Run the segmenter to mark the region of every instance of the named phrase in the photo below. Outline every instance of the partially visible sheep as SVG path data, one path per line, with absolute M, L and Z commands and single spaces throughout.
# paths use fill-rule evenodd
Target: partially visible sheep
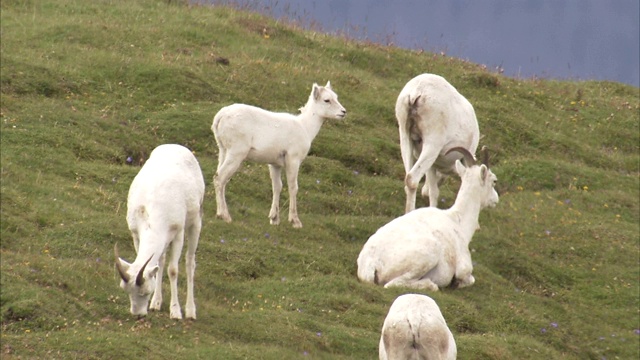
M 115 264 L 121 278 L 120 286 L 130 295 L 131 315 L 146 316 L 150 298 L 153 293 L 150 309 L 159 310 L 162 303 L 162 277 L 166 254 L 169 250 L 171 255 L 168 267 L 171 291 L 170 318 L 175 319 L 182 319 L 182 314 L 177 294 L 178 264 L 185 236 L 187 240 L 187 252 L 186 256 L 187 282 L 186 317 L 196 320 L 196 308 L 194 298 L 194 290 L 195 256 L 202 224 L 202 208 L 205 186 L 203 176 L 198 162 L 190 150 L 180 145 L 168 144 L 155 147 L 147 161 L 134 179 L 129 190 L 127 208 L 127 220 L 137 254 L 134 263 L 128 263 L 120 258 L 116 244 L 114 248 Z
M 298 217 L 296 197 L 298 190 L 297 178 L 300 165 L 307 155 L 313 140 L 318 133 L 325 119 L 335 118 L 342 119 L 346 114 L 346 110 L 338 101 L 337 95 L 332 91 L 329 81 L 324 87 L 313 84 L 312 90 L 306 105 L 300 109 L 301 113 L 297 116 L 286 113 L 276 113 L 245 104 L 234 104 L 223 108 L 215 115 L 212 126 L 212 130 L 219 148 L 219 158 L 217 171 L 213 179 L 217 203 L 217 216 L 227 222 L 231 221 L 225 197 L 225 186 L 229 180 L 245 159 L 269 164 L 273 193 L 272 204 L 269 216 L 271 224 L 279 225 L 279 197 L 282 189 L 281 170 L 285 168 L 290 199 L 289 214 L 288 220 L 293 223 L 293 227 L 300 228 L 302 224 Z
M 391 306 L 383 324 L 379 346 L 379 360 L 435 359 L 446 360 L 455 360 L 457 356 L 457 350 L 455 341 L 438 306 L 435 301 L 426 295 L 412 294 L 398 296 Z
M 401 153 L 406 174 L 405 181 L 406 202 L 405 209 L 406 214 L 414 209 L 417 188 L 422 177 L 426 175 L 426 181 L 422 191 L 423 197 L 429 196 L 429 206 L 437 207 L 439 192 L 438 185 L 448 175 L 455 172 L 454 162 L 462 156 L 457 153 L 446 153 L 454 147 L 463 147 L 472 153 L 476 152 L 479 140 L 479 129 L 473 106 L 457 90 L 442 77 L 434 74 L 422 74 L 409 81 L 402 90 L 397 99 L 395 111 L 399 126 Z
M 395 219 L 383 226 L 367 240 L 357 260 L 358 267 L 357 274 L 360 281 L 382 285 L 386 287 L 401 286 L 437 291 L 439 287 L 445 287 L 451 284 L 456 287 L 463 287 L 471 285 L 475 282 L 472 272 L 473 268 L 469 246 L 472 237 L 478 226 L 478 219 L 481 209 L 495 206 L 500 199 L 494 188 L 497 178 L 485 164 L 476 165 L 474 157 L 465 148 L 454 148 L 448 152 L 457 151 L 463 154 L 466 167 L 458 159 L 455 164 L 456 171 L 463 181 L 454 204 L 450 209 L 444 210 L 433 207 L 420 208 Z

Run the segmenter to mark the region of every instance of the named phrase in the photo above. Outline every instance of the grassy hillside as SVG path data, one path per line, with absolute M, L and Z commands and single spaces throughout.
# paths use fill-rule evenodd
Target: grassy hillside
M 394 111 L 395 98 L 406 82 L 419 73 L 430 72 L 444 76 L 474 104 L 483 136 L 481 143 L 491 148 L 493 168 L 499 179 L 500 205 L 483 213 L 472 245 L 476 282 L 473 287 L 428 294 L 437 301 L 458 343 L 459 359 L 637 359 L 640 355 L 639 173 L 640 89 L 612 82 L 575 82 L 508 78 L 489 72 L 479 65 L 444 56 L 356 42 L 300 29 L 268 18 L 232 9 L 167 5 L 165 1 L 4 0 L 1 4 L 1 243 L 1 355 L 3 359 L 96 359 L 130 357 L 161 359 L 376 359 L 380 327 L 393 299 L 409 289 L 391 290 L 359 283 L 355 275 L 357 256 L 367 238 L 381 226 L 404 212 L 403 176 Z M 167 280 L 163 309 L 140 321 L 129 315 L 129 299 L 120 288 L 113 264 L 113 246 L 118 242 L 121 255 L 130 262 L 136 257 L 125 221 L 127 189 L 142 163 L 156 145 L 177 142 L 195 151 L 207 181 L 204 225 L 197 256 L 196 285 L 197 321 L 169 320 Z M 215 218 L 215 198 L 211 181 L 217 163 L 217 147 L 209 128 L 214 114 L 223 106 L 239 101 L 278 111 L 294 112 L 305 103 L 313 82 L 323 84 L 329 79 L 349 114 L 343 121 L 326 121 L 300 171 L 298 203 L 303 229 L 269 225 L 270 183 L 266 166 L 246 163 L 229 183 L 227 197 L 234 222 L 229 225 Z M 441 207 L 451 206 L 460 182 L 450 178 L 443 187 Z M 184 305 L 186 281 L 181 260 L 180 299 Z M 281 198 L 285 220 L 288 196 Z

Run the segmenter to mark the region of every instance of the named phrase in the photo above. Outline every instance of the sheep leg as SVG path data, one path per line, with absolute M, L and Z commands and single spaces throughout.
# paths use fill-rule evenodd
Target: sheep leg
M 154 293 L 151 300 L 150 309 L 153 310 L 160 310 L 163 301 L 162 290 L 162 284 L 163 278 L 162 280 L 164 266 L 166 257 L 166 251 L 159 257 L 158 267 L 158 271 L 156 275 L 156 285 Z
M 286 164 L 286 168 L 287 182 L 290 199 L 289 214 L 288 220 L 292 223 L 294 228 L 301 228 L 302 224 L 298 217 L 297 208 L 297 203 L 296 199 L 298 190 L 298 184 L 297 180 L 300 163 L 299 161 L 291 161 Z
M 424 289 L 432 291 L 437 291 L 440 289 L 438 287 L 431 279 L 427 278 L 417 279 L 410 275 L 413 274 L 405 274 L 396 278 L 395 278 L 388 282 L 384 286 L 385 288 L 396 287 L 407 287 L 417 289 Z
M 414 150 L 414 146 L 409 134 L 405 132 L 406 125 L 402 124 L 399 127 L 401 154 L 402 159 L 405 170 L 405 173 L 409 173 L 409 172 L 413 166 L 414 154 L 413 155 Z
M 227 222 L 231 222 L 232 220 L 228 210 L 225 196 L 226 186 L 229 180 L 241 165 L 244 156 L 240 155 L 236 156 L 226 156 L 223 163 L 218 165 L 218 169 L 213 178 L 216 196 L 217 205 L 216 216 Z
M 468 274 L 467 276 L 460 278 L 456 277 L 452 282 L 450 285 L 453 288 L 462 288 L 470 286 L 474 284 L 475 283 L 475 279 L 472 274 Z
M 135 231 L 131 231 L 132 236 L 135 250 L 137 255 L 138 252 L 140 240 L 139 234 L 138 233 L 136 229 Z
M 439 195 L 439 182 L 441 177 L 435 168 L 431 167 L 426 174 L 426 181 L 422 192 L 422 196 L 425 197 L 426 194 L 429 199 L 429 207 L 437 207 Z M 429 189 L 425 195 L 425 188 Z
M 196 265 L 195 258 L 195 254 L 197 249 L 201 228 L 201 220 L 199 215 L 198 219 L 188 228 L 186 233 L 187 241 L 187 252 L 185 258 L 187 277 L 187 288 L 186 311 L 186 318 L 196 320 L 196 309 L 194 295 L 194 277 Z
M 432 166 L 438 155 L 439 150 L 432 146 L 428 146 L 425 144 L 419 157 L 410 171 L 406 174 L 405 181 L 405 192 L 407 196 L 405 208 L 405 214 L 415 209 L 415 203 L 417 190 L 419 182 L 425 175 Z
M 170 283 L 171 292 L 170 313 L 170 319 L 182 319 L 182 315 L 181 308 L 179 303 L 177 281 L 178 281 L 179 259 L 181 255 L 182 248 L 184 241 L 185 229 L 180 229 L 171 243 L 171 254 L 168 268 L 168 272 Z
M 269 164 L 270 175 L 272 182 L 272 203 L 269 215 L 270 220 L 270 224 L 274 225 L 278 225 L 280 221 L 279 212 L 279 199 L 283 185 L 281 177 L 281 172 L 282 168 L 279 166 Z

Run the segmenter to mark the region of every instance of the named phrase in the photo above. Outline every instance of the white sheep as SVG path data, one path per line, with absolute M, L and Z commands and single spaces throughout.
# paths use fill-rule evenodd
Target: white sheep
M 272 204 L 269 215 L 270 223 L 275 225 L 279 224 L 279 199 L 282 188 L 281 169 L 285 168 L 290 199 L 289 220 L 295 228 L 301 228 L 302 224 L 298 217 L 296 198 L 298 190 L 297 178 L 300 165 L 307 155 L 313 140 L 318 133 L 325 119 L 333 118 L 342 119 L 346 114 L 346 110 L 338 101 L 337 95 L 332 91 L 329 81 L 324 87 L 313 84 L 312 90 L 306 105 L 300 109 L 301 113 L 298 116 L 286 113 L 276 113 L 245 104 L 235 104 L 222 108 L 215 116 L 211 127 L 219 149 L 219 158 L 217 171 L 213 178 L 217 203 L 217 216 L 227 222 L 232 222 L 225 198 L 225 188 L 227 183 L 245 159 L 269 164 L 273 193 Z
M 423 197 L 429 196 L 429 206 L 437 207 L 439 192 L 438 186 L 448 174 L 454 173 L 454 162 L 462 156 L 456 152 L 445 155 L 453 147 L 463 147 L 472 153 L 476 152 L 479 140 L 479 129 L 473 106 L 457 90 L 442 77 L 434 74 L 421 74 L 408 82 L 398 96 L 395 111 L 399 127 L 401 153 L 406 174 L 405 181 L 406 204 L 405 211 L 407 213 L 415 209 L 416 193 L 421 178 L 426 175 L 426 181 L 421 193 Z
M 379 346 L 379 360 L 388 360 L 427 359 L 455 360 L 457 356 L 456 344 L 452 334 L 436 302 L 426 295 L 412 294 L 398 296 L 391 306 L 383 324 Z
M 368 239 L 360 253 L 357 262 L 358 268 L 357 275 L 361 281 L 383 285 L 387 287 L 402 286 L 435 291 L 450 284 L 454 287 L 465 287 L 473 284 L 475 280 L 472 274 L 473 267 L 468 246 L 478 226 L 478 219 L 481 208 L 496 206 L 500 198 L 494 188 L 497 178 L 485 164 L 477 165 L 473 156 L 463 148 L 454 148 L 449 151 L 458 151 L 463 154 L 466 167 L 459 159 L 455 163 L 455 168 L 462 180 L 460 190 L 452 207 L 446 210 L 430 207 L 417 209 L 393 220 L 382 227 Z M 489 158 L 485 152 L 485 159 Z
M 127 220 L 137 254 L 134 263 L 128 263 L 120 258 L 116 244 L 114 248 L 116 267 L 121 278 L 120 286 L 130 295 L 131 314 L 141 316 L 146 315 L 152 293 L 150 309 L 159 310 L 162 303 L 162 276 L 166 254 L 170 249 L 170 260 L 167 268 L 170 281 L 171 293 L 170 315 L 171 319 L 182 319 L 182 314 L 177 293 L 178 265 L 185 237 L 187 241 L 186 265 L 187 283 L 186 318 L 196 319 L 196 308 L 194 298 L 194 288 L 195 256 L 202 224 L 202 208 L 205 185 L 201 169 L 194 155 L 186 148 L 180 145 L 166 144 L 154 149 L 149 158 L 134 179 L 129 189 L 127 208 Z

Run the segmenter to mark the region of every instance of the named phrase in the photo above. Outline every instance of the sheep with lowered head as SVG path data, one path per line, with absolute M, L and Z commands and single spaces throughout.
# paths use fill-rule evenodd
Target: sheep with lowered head
M 312 142 L 318 133 L 325 119 L 343 119 L 347 112 L 339 102 L 336 94 L 332 89 L 329 81 L 323 88 L 314 83 L 306 105 L 300 109 L 301 113 L 297 115 L 271 112 L 257 107 L 243 104 L 235 104 L 222 108 L 215 116 L 211 128 L 219 148 L 219 157 L 217 171 L 213 178 L 217 203 L 217 216 L 227 222 L 232 220 L 226 203 L 225 192 L 226 184 L 245 159 L 268 164 L 272 183 L 273 194 L 271 208 L 269 213 L 270 223 L 274 225 L 279 224 L 279 198 L 282 188 L 281 170 L 285 169 L 289 194 L 289 220 L 295 228 L 301 228 L 302 224 L 298 216 L 296 199 L 298 190 L 297 178 L 300 165 L 307 155 Z
M 399 127 L 401 153 L 406 174 L 405 179 L 405 190 L 406 196 L 405 213 L 415 210 L 416 191 L 422 177 L 426 176 L 426 181 L 422 191 L 422 197 L 429 196 L 429 206 L 437 207 L 439 192 L 438 185 L 449 175 L 455 173 L 454 162 L 463 156 L 457 152 L 448 152 L 455 147 L 462 147 L 475 154 L 479 140 L 479 128 L 473 107 L 466 98 L 441 76 L 430 74 L 421 74 L 408 82 L 398 96 L 395 111 Z
M 469 246 L 472 237 L 478 226 L 478 220 L 481 209 L 495 206 L 500 199 L 494 188 L 497 178 L 485 164 L 476 164 L 473 155 L 463 148 L 453 148 L 448 152 L 457 151 L 462 153 L 465 159 L 465 166 L 458 159 L 455 163 L 456 171 L 462 180 L 460 190 L 452 207 L 446 210 L 430 207 L 417 209 L 393 220 L 382 227 L 367 240 L 357 259 L 357 275 L 361 281 L 390 287 L 401 286 L 436 291 L 441 287 L 451 286 L 462 287 L 472 285 L 475 281 L 472 272 L 473 268 Z
M 171 319 L 182 319 L 182 314 L 177 294 L 178 264 L 186 236 L 187 242 L 186 265 L 187 279 L 186 318 L 196 319 L 196 308 L 194 298 L 195 253 L 197 248 L 202 222 L 202 208 L 205 187 L 204 180 L 199 164 L 192 152 L 181 145 L 165 144 L 155 148 L 146 162 L 134 179 L 129 190 L 127 206 L 127 220 L 137 254 L 136 259 L 131 263 L 121 260 L 116 243 L 114 247 L 115 265 L 121 279 L 120 285 L 129 295 L 132 315 L 142 316 L 147 314 L 150 297 L 152 310 L 159 310 L 162 303 L 162 278 L 166 255 L 170 252 L 170 259 L 167 267 L 170 283 L 171 292 L 170 315 Z
M 405 294 L 396 298 L 389 310 L 383 324 L 379 346 L 379 360 L 388 360 L 427 359 L 455 360 L 457 356 L 456 344 L 452 334 L 436 302 L 431 298 L 425 295 L 415 294 Z

